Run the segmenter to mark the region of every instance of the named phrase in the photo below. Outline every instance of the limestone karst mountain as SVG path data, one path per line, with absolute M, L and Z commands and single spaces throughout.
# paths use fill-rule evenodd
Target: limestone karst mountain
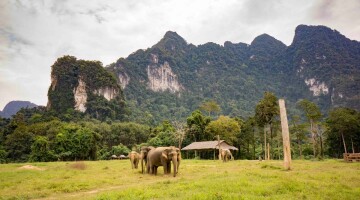
M 287 46 L 280 41 L 266 34 L 256 37 L 251 44 L 226 42 L 222 45 L 209 42 L 205 44 L 197 45 L 190 44 L 175 32 L 168 31 L 158 43 L 145 50 L 139 50 L 133 53 L 126 58 L 121 58 L 106 67 L 107 71 L 115 75 L 117 85 L 123 89 L 127 106 L 131 112 L 129 119 L 146 123 L 158 122 L 164 119 L 172 119 L 185 118 L 205 100 L 214 100 L 220 104 L 222 114 L 245 117 L 253 114 L 255 105 L 262 97 L 265 91 L 273 92 L 279 97 L 286 99 L 290 114 L 297 112 L 295 106 L 297 101 L 304 98 L 317 102 L 324 111 L 337 106 L 348 106 L 360 110 L 360 43 L 347 38 L 335 30 L 322 26 L 312 26 L 300 25 L 296 28 L 294 39 L 291 45 Z M 105 96 L 97 92 L 103 87 L 98 86 L 89 91 L 84 92 L 88 82 L 80 82 L 87 72 L 83 70 L 83 76 L 76 76 L 69 87 L 66 98 L 79 99 L 66 106 L 81 110 L 95 105 L 89 102 L 85 94 L 95 96 Z M 111 82 L 111 91 L 120 93 L 121 89 L 116 89 L 116 83 Z M 49 92 L 49 98 L 56 93 L 51 86 Z
M 48 103 L 47 108 L 61 114 L 75 110 L 88 114 L 93 117 L 99 119 L 122 119 L 124 112 L 124 100 L 122 91 L 114 76 L 103 68 L 101 63 L 97 61 L 90 61 L 78 60 L 74 57 L 70 56 L 63 56 L 65 57 L 58 58 L 52 67 L 51 78 L 51 85 L 48 92 Z

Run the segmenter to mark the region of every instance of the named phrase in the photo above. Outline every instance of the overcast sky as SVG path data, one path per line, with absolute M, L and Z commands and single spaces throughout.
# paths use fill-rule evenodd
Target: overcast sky
M 212 42 L 222 44 L 226 41 L 251 43 L 254 38 L 262 33 L 266 33 L 289 45 L 291 44 L 296 26 L 300 24 L 315 25 L 324 25 L 337 30 L 348 38 L 360 41 L 360 0 L 236 0 L 118 0 L 108 1 L 82 0 L 0 0 L 0 111 L 10 100 L 23 100 L 30 101 L 39 105 L 47 105 L 47 91 L 50 84 L 50 67 L 58 57 L 65 55 L 72 55 L 80 59 L 99 60 L 105 65 L 115 62 L 119 57 L 126 57 L 131 53 L 139 49 L 145 49 L 157 43 L 168 30 L 175 31 L 189 43 L 197 45 Z

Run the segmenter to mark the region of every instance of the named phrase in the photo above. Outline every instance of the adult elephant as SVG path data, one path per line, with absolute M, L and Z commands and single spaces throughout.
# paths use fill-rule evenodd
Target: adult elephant
M 178 165 L 179 167 L 178 160 L 179 160 L 178 156 L 180 152 L 179 153 L 180 150 L 172 146 L 170 147 L 158 147 L 148 152 L 147 161 L 147 168 L 151 175 L 152 174 L 157 175 L 157 169 L 159 166 L 163 166 L 164 170 L 164 174 L 168 174 L 171 173 L 171 161 L 173 164 L 173 176 L 175 177 L 177 173 Z
M 135 169 L 139 168 L 138 167 L 138 164 L 140 159 L 140 155 L 139 153 L 135 151 L 131 151 L 128 155 L 129 158 L 131 163 L 132 169 L 136 168 Z
M 227 162 L 229 159 L 230 158 L 232 160 L 234 160 L 234 158 L 232 154 L 229 149 L 220 149 L 221 156 L 221 160 L 222 158 L 223 162 Z
M 142 173 L 145 173 L 145 168 L 147 165 L 147 160 L 148 152 L 153 149 L 155 149 L 154 147 L 150 146 L 145 146 L 141 147 L 141 153 L 140 157 L 141 159 L 141 163 Z M 145 165 L 144 167 L 144 163 L 145 161 Z

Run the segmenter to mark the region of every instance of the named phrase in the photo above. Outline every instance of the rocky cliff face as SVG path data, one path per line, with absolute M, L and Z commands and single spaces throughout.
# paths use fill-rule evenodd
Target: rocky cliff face
M 79 77 L 78 85 L 75 89 L 74 87 L 74 95 L 75 103 L 74 107 L 76 111 L 77 110 L 81 112 L 85 112 L 86 110 L 87 97 L 86 88 L 86 83 L 80 78 Z
M 157 63 L 154 63 L 147 66 L 147 70 L 148 80 L 149 80 L 148 85 L 150 89 L 157 92 L 162 91 L 169 91 L 172 93 L 179 92 L 183 87 L 179 84 L 177 76 L 175 75 L 170 66 L 168 62 L 166 62 L 163 64 L 157 65 Z
M 94 61 L 90 61 L 78 60 L 74 57 L 70 56 L 64 56 L 56 61 L 52 67 L 51 82 L 48 93 L 48 110 L 53 110 L 60 114 L 67 112 L 68 109 L 72 109 L 89 114 L 99 119 L 109 118 L 107 117 L 120 119 L 124 108 L 124 100 L 121 88 L 117 83 L 115 77 L 103 68 L 100 62 Z
M 103 88 L 96 89 L 93 93 L 99 96 L 101 96 L 105 98 L 105 99 L 109 101 L 116 98 L 119 94 L 119 92 L 118 88 L 110 87 L 101 87 Z

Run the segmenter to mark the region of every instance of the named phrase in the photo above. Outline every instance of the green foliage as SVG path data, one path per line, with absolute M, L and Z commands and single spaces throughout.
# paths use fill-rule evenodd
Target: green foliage
M 169 121 L 163 121 L 160 125 L 156 127 L 152 130 L 151 135 L 152 136 L 147 142 L 148 145 L 157 147 L 162 146 L 177 146 L 177 143 L 175 135 L 175 128 L 171 125 Z
M 4 147 L 8 157 L 10 160 L 18 162 L 24 162 L 28 160 L 31 152 L 31 147 L 33 140 L 33 133 L 29 132 L 26 126 L 22 125 L 18 127 L 17 127 L 13 133 L 8 135 L 4 143 Z
M 199 106 L 200 110 L 202 110 L 208 113 L 208 117 L 209 115 L 210 117 L 211 113 L 217 113 L 221 111 L 221 109 L 219 105 L 218 105 L 216 101 L 212 100 L 210 101 L 208 101 L 203 103 Z
M 334 156 L 341 156 L 343 152 L 346 152 L 345 148 L 351 147 L 353 152 L 360 152 L 360 113 L 352 109 L 346 108 L 336 108 L 331 110 L 328 117 L 326 121 L 328 129 L 327 132 L 328 137 L 327 139 L 330 145 L 331 149 L 329 149 L 330 153 Z M 344 142 L 346 146 L 342 146 Z
M 50 149 L 50 143 L 47 137 L 41 136 L 36 136 L 34 141 L 32 145 L 31 146 L 31 152 L 29 160 L 33 162 L 41 162 L 52 161 L 56 160 L 56 156 L 55 156 L 53 151 L 51 150 Z
M 128 155 L 131 150 L 127 147 L 124 145 L 120 143 L 120 144 L 116 146 L 112 146 L 112 155 L 118 155 L 116 156 L 123 155 Z
M 54 152 L 58 155 L 60 160 L 85 160 L 89 159 L 94 160 L 96 159 L 97 145 L 97 141 L 99 140 L 99 136 L 94 132 L 88 128 L 84 128 L 79 126 L 75 124 L 66 124 L 62 129 L 56 136 L 54 143 Z
M 232 145 L 233 143 L 237 141 L 237 137 L 240 132 L 241 128 L 239 124 L 236 120 L 231 118 L 227 116 L 220 115 L 218 119 L 210 122 L 206 127 L 205 131 L 209 136 L 209 138 L 215 138 L 216 135 L 219 135 L 221 140 L 225 140 L 227 142 Z
M 213 138 L 210 138 L 210 136 L 206 134 L 205 130 L 207 125 L 209 124 L 211 120 L 210 117 L 205 116 L 198 110 L 193 111 L 191 114 L 187 119 L 188 132 L 187 134 L 190 138 L 191 136 L 192 141 L 206 141 L 213 140 Z
M 255 118 L 257 122 L 260 126 L 264 126 L 268 124 L 271 124 L 275 119 L 275 117 L 279 115 L 279 109 L 277 100 L 278 100 L 276 96 L 272 93 L 268 92 L 265 92 L 264 97 L 256 106 L 255 111 Z
M 306 118 L 310 121 L 310 120 L 317 121 L 322 117 L 321 112 L 318 106 L 314 103 L 306 99 L 303 99 L 298 102 L 299 107 L 302 109 L 305 114 Z

